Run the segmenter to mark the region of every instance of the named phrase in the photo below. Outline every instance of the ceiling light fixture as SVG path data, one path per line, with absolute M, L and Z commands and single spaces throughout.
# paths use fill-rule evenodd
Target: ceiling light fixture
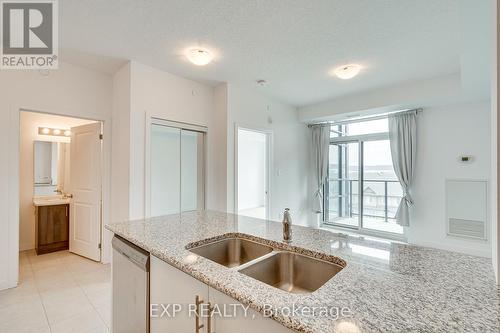
M 50 133 L 50 129 L 48 128 L 42 128 L 41 130 L 41 134 L 48 134 Z M 40 134 L 40 130 L 39 128 L 39 132 Z
M 211 52 L 206 49 L 202 48 L 191 48 L 187 50 L 186 55 L 187 59 L 192 63 L 198 66 L 202 66 L 206 65 L 212 61 L 213 60 L 213 56 Z
M 65 132 L 64 130 L 64 135 L 66 136 L 70 136 L 71 135 L 71 131 L 70 130 L 66 130 Z
M 61 130 L 59 129 L 54 129 L 53 131 L 53 135 L 60 135 L 61 134 Z
M 361 70 L 361 66 L 356 64 L 347 64 L 349 65 L 345 65 L 338 67 L 334 70 L 334 74 L 339 78 L 345 80 L 350 79 L 358 75 Z

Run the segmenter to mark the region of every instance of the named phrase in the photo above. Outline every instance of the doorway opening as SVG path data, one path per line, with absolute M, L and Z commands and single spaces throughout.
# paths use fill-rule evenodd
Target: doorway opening
M 264 219 L 269 219 L 270 203 L 270 171 L 271 133 L 247 128 L 237 127 L 237 144 L 236 155 L 237 166 L 236 171 L 237 175 L 236 180 L 236 214 Z
M 97 262 L 101 262 L 102 204 L 102 122 L 98 121 L 20 110 L 20 161 L 19 250 L 32 252 L 39 255 L 65 250 Z
M 29 304 L 39 304 L 36 324 L 54 330 L 60 330 L 70 323 L 86 330 L 98 329 L 108 332 L 110 325 L 111 301 L 111 269 L 109 264 L 102 264 L 102 219 L 103 129 L 103 122 L 30 111 L 20 110 L 19 121 L 19 275 L 16 288 L 5 292 L 15 294 L 13 307 L 25 307 L 25 300 L 16 296 L 29 295 Z M 24 322 L 16 323 L 14 327 L 26 328 Z

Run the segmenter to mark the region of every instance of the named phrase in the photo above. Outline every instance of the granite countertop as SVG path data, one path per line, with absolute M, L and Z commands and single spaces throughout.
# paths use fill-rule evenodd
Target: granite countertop
M 197 211 L 143 220 L 111 224 L 106 226 L 110 230 L 192 276 L 262 313 L 265 305 L 278 309 L 295 305 L 299 307 L 327 307 L 335 309 L 349 309 L 350 315 L 337 318 L 331 316 L 300 314 L 287 315 L 286 311 L 276 311 L 272 317 L 283 325 L 296 331 L 321 333 L 334 332 L 487 332 L 499 332 L 497 291 L 490 259 L 446 251 L 335 233 L 325 230 L 293 226 L 293 249 L 297 247 L 343 259 L 347 263 L 346 267 L 319 289 L 309 294 L 292 294 L 270 286 L 204 258 L 195 255 L 186 249 L 187 244 L 229 233 L 240 233 L 280 243 L 284 247 L 289 246 L 281 243 L 282 227 L 280 223 L 212 211 Z

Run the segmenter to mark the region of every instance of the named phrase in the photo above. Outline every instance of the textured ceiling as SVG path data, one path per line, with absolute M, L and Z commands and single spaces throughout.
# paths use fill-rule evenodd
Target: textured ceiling
M 406 81 L 438 76 L 460 71 L 459 0 L 255 0 L 181 0 L 151 0 L 147 1 L 127 0 L 59 0 L 61 47 L 114 58 L 135 60 L 188 78 L 215 83 L 224 81 L 253 86 L 256 79 L 265 79 L 270 83 L 261 89 L 267 94 L 297 107 L 335 97 Z M 184 48 L 198 45 L 216 51 L 216 62 L 204 67 L 197 67 L 187 62 L 182 55 Z M 327 75 L 330 69 L 347 62 L 356 62 L 366 67 L 357 78 L 346 82 Z

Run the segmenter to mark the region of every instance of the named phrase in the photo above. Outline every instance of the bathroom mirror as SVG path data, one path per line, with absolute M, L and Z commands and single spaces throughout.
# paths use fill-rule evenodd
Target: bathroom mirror
M 46 196 L 57 195 L 59 190 L 63 192 L 66 174 L 65 171 L 65 166 L 69 157 L 67 153 L 68 143 L 43 141 L 34 141 L 34 196 Z

